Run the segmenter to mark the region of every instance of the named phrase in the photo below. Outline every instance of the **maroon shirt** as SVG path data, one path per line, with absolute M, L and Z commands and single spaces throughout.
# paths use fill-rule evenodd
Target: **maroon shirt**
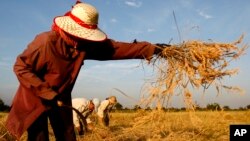
M 147 42 L 127 43 L 113 41 L 115 40 L 108 39 L 102 42 L 84 42 L 78 43 L 78 49 L 76 53 L 72 47 L 68 46 L 62 38 L 53 31 L 49 31 L 40 34 L 31 42 L 23 53 L 18 56 L 14 66 L 14 70 L 20 83 L 20 85 L 13 100 L 12 107 L 6 122 L 6 126 L 9 131 L 19 139 L 26 129 L 47 109 L 41 102 L 41 98 L 51 100 L 57 95 L 64 104 L 71 106 L 71 92 L 81 67 L 86 59 L 103 60 L 135 59 L 150 59 L 154 53 L 155 46 Z

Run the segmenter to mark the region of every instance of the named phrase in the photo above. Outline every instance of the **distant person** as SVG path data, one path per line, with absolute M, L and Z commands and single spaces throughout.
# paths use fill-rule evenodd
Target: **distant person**
M 71 93 L 76 82 L 80 70 L 84 64 L 84 60 L 111 60 L 134 59 L 146 59 L 150 60 L 154 54 L 158 54 L 161 50 L 154 44 L 147 42 L 138 42 L 136 41 L 132 43 L 116 41 L 108 38 L 104 32 L 98 28 L 98 19 L 99 15 L 97 9 L 90 4 L 77 2 L 67 14 L 60 16 L 54 18 L 51 30 L 39 34 L 30 42 L 25 50 L 18 56 L 14 65 L 14 71 L 20 84 L 12 103 L 12 107 L 6 121 L 6 127 L 10 133 L 16 137 L 18 141 L 23 133 L 27 131 L 29 141 L 49 141 L 48 126 L 48 118 L 54 133 L 57 141 L 76 141 L 75 131 L 74 133 L 73 114 L 72 109 L 66 109 L 58 106 L 57 102 L 60 101 L 67 106 L 72 106 Z
M 75 98 L 73 99 L 72 100 L 72 107 L 76 109 L 83 115 L 84 119 L 80 119 L 79 115 L 74 111 L 73 112 L 73 121 L 74 125 L 77 130 L 80 136 L 81 135 L 84 133 L 84 128 L 87 128 L 88 130 L 92 130 L 93 127 L 92 122 L 89 117 L 98 107 L 100 103 L 99 99 L 95 98 L 91 100 L 88 100 L 84 98 Z M 82 124 L 81 120 L 85 120 L 83 122 Z M 86 125 L 81 125 L 84 124 Z M 86 126 L 88 127 L 85 127 Z
M 113 108 L 117 102 L 117 100 L 115 96 L 111 96 L 109 97 L 105 100 L 103 100 L 98 108 L 97 114 L 99 121 L 100 124 L 105 126 L 109 126 L 110 116 L 110 112 Z

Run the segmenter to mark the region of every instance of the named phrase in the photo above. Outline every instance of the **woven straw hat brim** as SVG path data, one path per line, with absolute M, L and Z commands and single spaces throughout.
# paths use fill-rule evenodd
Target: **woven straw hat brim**
M 102 41 L 106 39 L 107 37 L 105 33 L 100 29 L 98 28 L 94 29 L 90 29 L 83 27 L 82 26 L 78 24 L 68 16 L 59 16 L 54 19 L 54 23 L 60 28 L 64 31 L 70 34 L 79 38 L 80 38 L 93 41 Z

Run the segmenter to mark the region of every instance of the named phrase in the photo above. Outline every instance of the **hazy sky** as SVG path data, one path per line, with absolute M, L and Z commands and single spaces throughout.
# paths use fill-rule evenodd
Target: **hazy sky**
M 98 9 L 100 15 L 99 20 L 99 27 L 107 33 L 108 37 L 116 40 L 130 42 L 135 39 L 142 41 L 148 41 L 153 43 L 164 42 L 166 43 L 170 41 L 174 44 L 189 40 L 198 40 L 207 41 L 212 40 L 216 42 L 232 42 L 238 39 L 240 35 L 245 34 L 244 43 L 249 43 L 250 39 L 250 20 L 249 16 L 250 10 L 250 1 L 244 0 L 239 1 L 235 0 L 152 0 L 83 0 L 93 5 Z M 76 0 L 35 0 L 31 1 L 9 0 L 2 0 L 0 6 L 0 15 L 1 19 L 0 24 L 0 97 L 6 104 L 10 104 L 13 97 L 18 86 L 18 82 L 12 70 L 17 55 L 21 53 L 26 48 L 27 44 L 33 40 L 34 36 L 41 32 L 50 30 L 51 24 L 55 16 L 63 15 L 66 11 L 70 10 Z M 81 97 L 92 98 L 96 97 L 102 99 L 110 95 L 116 95 L 121 104 L 125 106 L 130 106 L 136 104 L 134 101 L 122 95 L 112 88 L 119 89 L 128 95 L 139 100 L 140 93 L 145 80 L 151 78 L 153 74 L 151 67 L 147 66 L 145 62 L 141 60 L 124 60 L 122 61 L 86 61 L 80 73 L 73 91 L 73 97 Z M 243 107 L 250 104 L 250 93 L 249 82 L 250 74 L 248 73 L 250 69 L 249 65 L 250 57 L 248 49 L 248 53 L 230 64 L 230 68 L 240 68 L 238 75 L 227 77 L 222 81 L 226 84 L 239 86 L 245 90 L 245 95 L 241 95 L 225 92 L 221 95 L 217 96 L 213 90 L 209 90 L 205 95 L 200 94 L 199 92 L 195 93 L 195 101 L 202 106 L 215 102 L 232 107 Z M 181 96 L 176 96 L 172 102 L 172 106 L 183 106 L 183 100 Z M 181 36 L 178 33 L 173 14 L 174 11 Z

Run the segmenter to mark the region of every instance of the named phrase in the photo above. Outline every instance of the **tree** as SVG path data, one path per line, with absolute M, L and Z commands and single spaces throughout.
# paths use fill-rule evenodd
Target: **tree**
M 245 110 L 247 110 L 243 107 L 239 107 L 238 111 L 239 110 L 244 111 Z
M 223 108 L 226 112 L 227 111 L 231 110 L 229 106 L 223 106 Z
M 152 109 L 148 106 L 145 110 L 150 111 Z
M 250 105 L 248 105 L 247 104 L 246 109 L 250 109 Z
M 122 110 L 123 108 L 123 106 L 118 102 L 117 104 L 116 102 L 115 109 L 118 110 Z
M 142 109 L 141 108 L 139 105 L 135 105 L 133 109 L 134 110 Z
M 213 104 L 209 104 L 206 106 L 207 110 L 221 110 L 220 105 L 217 103 L 211 103 Z
M 9 111 L 10 109 L 10 107 L 4 104 L 3 100 L 1 98 L 0 100 L 0 111 Z
M 4 104 L 3 100 L 1 98 L 0 100 L 0 106 L 2 107 Z

